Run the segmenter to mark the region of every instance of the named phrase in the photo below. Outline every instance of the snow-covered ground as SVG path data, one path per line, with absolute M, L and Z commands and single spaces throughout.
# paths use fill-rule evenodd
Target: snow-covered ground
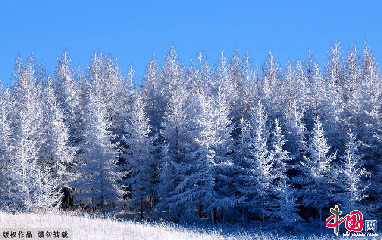
M 5 213 L 0 213 L 0 218 L 1 236 L 4 228 L 21 229 L 31 228 L 46 229 L 50 229 L 54 228 L 61 229 L 71 229 L 73 235 L 72 239 L 81 240 L 88 240 L 127 239 L 131 240 L 140 239 L 176 239 L 180 240 L 193 239 L 221 239 L 220 235 L 212 233 L 208 234 L 194 231 L 187 231 L 164 225 L 153 225 L 142 223 L 136 223 L 131 221 L 121 222 L 109 219 L 99 219 L 87 217 L 82 217 L 50 213 L 46 214 L 35 214 L 31 213 L 25 214 L 18 214 L 14 215 Z
M 23 214 L 11 214 L 0 212 L 0 239 L 2 239 L 3 231 L 5 229 L 70 229 L 73 235 L 71 239 L 80 240 L 106 240 L 111 239 L 115 240 L 122 239 L 127 239 L 131 240 L 140 239 L 156 240 L 167 239 L 185 240 L 204 239 L 295 239 L 299 239 L 304 238 L 301 236 L 281 236 L 277 234 L 270 234 L 245 231 L 227 234 L 222 231 L 208 231 L 184 228 L 166 224 L 159 224 L 139 223 L 131 221 L 125 221 L 123 222 L 110 219 L 103 219 L 54 213 L 40 214 L 33 213 Z M 306 239 L 330 239 L 335 238 L 335 234 L 323 237 L 311 236 L 304 237 Z M 337 239 L 343 239 L 340 237 Z

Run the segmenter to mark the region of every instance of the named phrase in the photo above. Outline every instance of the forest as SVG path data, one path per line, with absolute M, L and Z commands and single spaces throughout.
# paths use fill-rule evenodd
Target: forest
M 161 64 L 154 57 L 149 61 L 143 79 L 137 79 L 133 66 L 125 76 L 114 57 L 100 53 L 93 54 L 86 68 L 73 65 L 67 51 L 57 58 L 57 67 L 51 75 L 33 56 L 16 59 L 11 84 L 1 87 L 0 106 L 0 210 L 8 212 L 75 211 L 150 220 L 161 220 L 177 222 L 197 222 L 214 224 L 259 222 L 263 224 L 274 223 L 286 229 L 298 228 L 302 223 L 324 226 L 326 218 L 330 216 L 329 208 L 339 205 L 344 214 L 356 209 L 376 219 L 382 219 L 382 77 L 371 48 L 366 45 L 359 49 L 355 47 L 345 53 L 338 42 L 329 49 L 326 63 L 319 65 L 310 51 L 303 60 L 281 66 L 270 50 L 262 66 L 254 66 L 248 52 L 234 51 L 229 58 L 222 52 L 217 63 L 209 63 L 203 53 L 186 65 L 180 60 L 174 46 L 170 48 Z

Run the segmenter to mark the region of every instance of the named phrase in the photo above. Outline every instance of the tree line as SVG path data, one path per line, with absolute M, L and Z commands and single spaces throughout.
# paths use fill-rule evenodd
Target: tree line
M 367 45 L 360 52 L 355 48 L 344 55 L 338 43 L 331 46 L 325 66 L 320 68 L 309 51 L 305 60 L 281 67 L 271 51 L 262 67 L 254 67 L 248 53 L 233 52 L 229 60 L 222 53 L 216 65 L 211 65 L 202 54 L 188 65 L 181 63 L 173 46 L 167 53 L 161 67 L 153 56 L 147 66 L 143 81 L 137 81 L 133 67 L 125 77 L 113 57 L 94 52 L 86 70 L 73 66 L 67 51 L 59 57 L 54 74 L 48 74 L 43 65 L 35 61 L 32 56 L 16 59 L 12 84 L 0 92 L 0 208 L 5 211 L 25 211 L 59 209 L 98 212 L 105 214 L 132 214 L 143 219 L 162 219 L 187 222 L 206 221 L 214 223 L 259 221 L 276 223 L 287 228 L 306 222 L 315 223 L 323 221 L 329 208 L 337 204 L 345 211 L 359 209 L 379 218 L 382 209 L 381 200 L 382 113 L 381 108 L 382 80 L 374 55 Z

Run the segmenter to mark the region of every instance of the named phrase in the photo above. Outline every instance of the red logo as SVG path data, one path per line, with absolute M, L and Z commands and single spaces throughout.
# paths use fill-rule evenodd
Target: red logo
M 345 221 L 345 226 L 348 231 L 359 232 L 363 231 L 363 216 L 361 212 L 357 210 L 355 210 L 351 212 L 345 216 L 341 218 L 338 217 L 342 214 L 341 210 L 340 212 L 337 204 L 335 208 L 331 208 L 330 211 L 333 215 L 332 215 L 326 219 L 326 226 L 329 228 L 334 228 L 334 233 L 338 236 L 339 229 L 339 225 Z
M 363 216 L 361 212 L 357 210 L 354 210 L 349 214 L 344 217 L 339 219 L 338 221 L 334 221 L 333 223 L 330 223 L 331 220 L 335 218 L 335 215 L 330 216 L 326 221 L 326 226 L 329 228 L 334 228 L 339 225 L 344 221 L 346 221 L 345 224 L 346 229 L 349 231 L 359 232 L 363 230 Z

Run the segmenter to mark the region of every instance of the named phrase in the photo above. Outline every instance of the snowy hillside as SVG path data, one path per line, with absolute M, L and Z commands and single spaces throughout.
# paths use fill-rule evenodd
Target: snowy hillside
M 101 219 L 58 214 L 51 213 L 45 214 L 28 213 L 14 215 L 2 212 L 0 212 L 0 239 L 2 239 L 4 229 L 12 229 L 16 230 L 27 229 L 61 229 L 70 230 L 73 234 L 71 239 L 80 240 L 84 239 L 101 240 L 113 239 L 114 240 L 123 239 L 136 240 L 134 239 L 157 240 L 166 239 L 186 240 L 190 239 L 194 240 L 201 239 L 205 240 L 212 239 L 266 239 L 331 239 L 334 235 L 315 236 L 310 234 L 304 237 L 303 235 L 293 236 L 282 236 L 278 234 L 265 233 L 261 233 L 257 230 L 253 229 L 249 229 L 245 231 L 238 231 L 235 233 L 223 234 L 221 230 L 205 231 L 200 229 L 196 230 L 187 229 L 182 227 L 177 227 L 174 225 L 159 224 L 139 223 L 131 221 L 122 222 L 110 219 Z M 346 239 L 339 237 L 335 239 Z
M 208 239 L 220 239 L 221 237 L 217 234 L 212 234 L 200 233 L 192 231 L 187 231 L 164 225 L 153 225 L 130 222 L 120 222 L 107 219 L 95 219 L 84 217 L 54 214 L 25 214 L 13 215 L 5 213 L 0 213 L 0 218 L 1 234 L 2 236 L 3 229 L 10 228 L 17 230 L 20 229 L 36 228 L 41 229 L 51 229 L 53 228 L 68 229 L 72 230 L 73 235 L 72 239 L 80 240 L 85 239 L 99 240 L 116 239 L 127 239 L 131 240 L 140 239 Z

